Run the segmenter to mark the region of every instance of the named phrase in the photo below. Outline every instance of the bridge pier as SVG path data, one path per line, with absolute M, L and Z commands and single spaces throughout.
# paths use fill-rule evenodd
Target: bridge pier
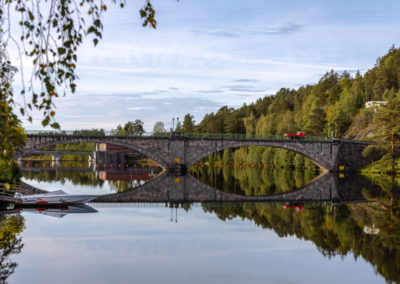
M 115 164 L 113 165 L 120 164 L 124 164 L 125 162 L 125 153 L 116 152 L 96 151 L 95 156 L 95 163 L 103 164 L 103 163 L 108 165 L 109 164 Z
M 54 153 L 52 156 L 52 162 L 57 163 L 59 163 L 61 160 L 61 155 L 58 153 Z
M 168 165 L 167 171 L 170 173 L 172 173 L 178 175 L 185 175 L 187 172 L 187 168 L 185 164 L 173 163 L 175 164 L 172 164 Z

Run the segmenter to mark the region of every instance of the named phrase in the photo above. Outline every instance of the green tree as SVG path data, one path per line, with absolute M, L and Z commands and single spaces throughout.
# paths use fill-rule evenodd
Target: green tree
M 182 128 L 182 132 L 185 133 L 190 133 L 194 132 L 195 126 L 195 122 L 193 118 L 194 118 L 193 116 L 188 113 L 188 114 L 185 115 Z
M 386 105 L 380 107 L 375 117 L 375 123 L 376 127 L 375 132 L 375 137 L 382 143 L 391 143 L 390 152 L 392 160 L 392 171 L 394 172 L 395 165 L 394 161 L 395 153 L 395 144 L 400 142 L 400 99 L 396 99 L 388 101 Z
M 105 132 L 104 129 L 96 129 L 92 128 L 94 129 L 87 129 L 77 130 L 73 131 L 73 135 L 91 136 L 105 136 Z
M 124 124 L 124 127 L 119 124 L 115 130 L 114 129 L 110 132 L 114 135 L 123 136 L 131 136 L 129 135 L 140 136 L 144 134 L 142 133 L 145 133 L 143 126 L 144 123 L 139 119 L 134 120 L 136 121 L 129 121 Z
M 224 133 L 241 134 L 245 134 L 246 130 L 244 124 L 243 118 L 238 110 L 228 113 L 225 119 L 224 132 Z
M 253 112 L 252 113 L 251 111 L 250 116 L 246 117 L 243 119 L 245 128 L 246 130 L 246 134 L 255 134 L 256 132 L 256 123 L 257 121 L 255 116 Z
M 177 122 L 175 130 L 175 132 L 180 133 L 182 130 L 182 124 L 180 120 L 179 121 L 179 117 L 177 117 Z
M 310 113 L 307 119 L 307 122 L 305 126 L 305 131 L 307 135 L 320 136 L 322 135 L 326 120 L 326 115 L 324 110 L 319 106 L 315 104 Z
M 136 119 L 134 123 L 133 122 L 132 131 L 134 135 L 143 135 L 145 133 L 144 126 L 143 128 L 144 123 L 139 119 Z
M 4 49 L 4 45 L 0 44 L 0 180 L 7 183 L 15 183 L 19 177 L 19 172 L 14 160 L 14 156 L 18 149 L 24 145 L 26 138 L 25 132 L 21 126 L 20 121 L 14 113 L 12 108 L 13 102 L 13 90 L 11 86 L 12 84 L 13 76 L 16 70 L 10 63 Z

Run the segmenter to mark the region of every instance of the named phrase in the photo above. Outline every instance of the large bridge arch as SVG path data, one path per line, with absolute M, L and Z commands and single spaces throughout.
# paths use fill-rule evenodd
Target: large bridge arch
M 242 141 L 234 140 L 228 141 L 224 140 L 222 141 L 215 141 L 205 142 L 194 145 L 189 144 L 189 150 L 187 153 L 186 165 L 189 167 L 204 158 L 218 152 L 228 149 L 251 146 L 263 146 L 277 148 L 292 151 L 308 158 L 320 167 L 328 171 L 332 170 L 333 158 L 333 152 L 335 152 L 330 142 L 310 142 L 308 143 L 303 141 L 299 142 L 289 140 L 287 141 Z
M 161 157 L 159 152 L 148 149 L 140 145 L 141 143 L 132 143 L 132 140 L 128 139 L 113 139 L 110 137 L 80 137 L 66 136 L 59 139 L 61 137 L 54 137 L 54 139 L 46 139 L 44 142 L 40 141 L 36 143 L 31 143 L 25 146 L 25 148 L 17 154 L 17 158 L 26 156 L 32 153 L 44 148 L 62 144 L 81 143 L 105 143 L 122 147 L 136 151 L 145 155 L 162 166 L 162 167 L 167 168 L 168 164 L 165 158 Z

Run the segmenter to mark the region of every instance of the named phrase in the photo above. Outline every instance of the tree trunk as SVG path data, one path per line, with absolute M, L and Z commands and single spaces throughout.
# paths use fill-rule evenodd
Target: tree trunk
M 394 132 L 392 132 L 392 142 L 391 140 L 392 144 L 391 154 L 392 158 L 392 173 L 394 176 L 395 172 L 395 162 L 394 147 L 394 141 L 395 143 L 394 139 L 395 141 L 394 136 Z

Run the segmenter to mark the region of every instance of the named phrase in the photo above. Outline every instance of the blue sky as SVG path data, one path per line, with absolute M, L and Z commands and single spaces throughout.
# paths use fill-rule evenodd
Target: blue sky
M 172 125 L 172 117 L 182 117 L 187 113 L 193 114 L 198 123 L 206 113 L 215 111 L 223 105 L 234 107 L 253 102 L 258 98 L 273 94 L 282 87 L 297 88 L 302 85 L 316 83 L 323 74 L 332 69 L 338 70 L 365 71 L 373 66 L 378 56 L 384 55 L 393 43 L 398 48 L 400 40 L 400 1 L 313 1 L 217 0 L 157 0 L 153 1 L 159 28 L 155 30 L 142 27 L 138 12 L 145 2 L 143 0 L 127 1 L 125 9 L 109 4 L 104 19 L 103 39 L 95 49 L 89 39 L 78 52 L 78 73 L 80 78 L 76 94 L 67 96 L 56 101 L 57 109 L 57 119 L 64 129 L 99 128 L 110 129 L 129 120 L 142 119 L 145 123 L 145 129 L 151 132 L 155 121 L 163 121 L 168 128 Z M 40 129 L 40 115 L 35 115 L 34 124 L 22 120 L 26 129 Z

